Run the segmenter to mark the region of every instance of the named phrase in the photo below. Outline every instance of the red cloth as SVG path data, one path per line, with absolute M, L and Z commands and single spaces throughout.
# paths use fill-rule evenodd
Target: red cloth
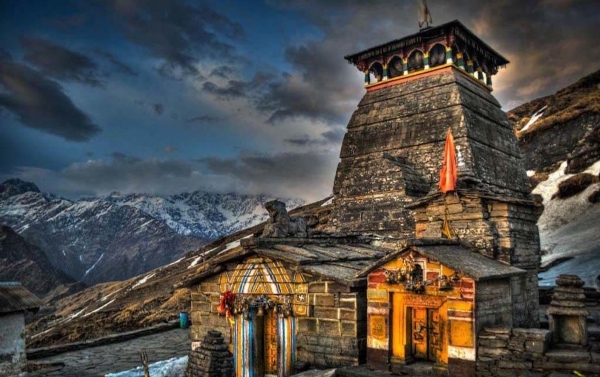
M 454 142 L 450 127 L 447 132 L 445 144 L 443 164 L 440 174 L 439 187 L 441 192 L 445 193 L 449 191 L 453 191 L 456 189 L 457 173 L 457 163 Z

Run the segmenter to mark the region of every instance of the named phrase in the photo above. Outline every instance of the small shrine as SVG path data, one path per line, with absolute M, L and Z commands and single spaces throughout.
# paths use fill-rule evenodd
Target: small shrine
M 435 367 L 445 372 L 450 371 L 452 375 L 474 375 L 477 349 L 477 334 L 485 325 L 513 325 L 511 279 L 527 274 L 524 270 L 497 262 L 464 247 L 454 240 L 442 239 L 414 239 L 408 241 L 407 246 L 386 256 L 368 270 L 367 309 L 367 363 L 372 367 L 394 370 L 399 366 L 421 360 L 434 362 Z

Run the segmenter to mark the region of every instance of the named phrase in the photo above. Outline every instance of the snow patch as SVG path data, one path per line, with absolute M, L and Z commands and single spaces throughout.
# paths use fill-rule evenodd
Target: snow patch
M 528 170 L 526 173 L 528 177 L 531 177 L 535 175 L 536 173 L 536 171 L 532 170 Z
M 155 363 L 149 364 L 149 375 L 153 377 L 183 377 L 188 363 L 188 356 L 177 358 L 172 358 L 167 360 L 159 361 Z M 144 377 L 143 366 L 139 366 L 134 369 L 126 371 L 106 374 L 105 377 Z
M 131 288 L 132 289 L 134 289 L 139 286 L 145 283 L 155 275 L 157 273 L 152 273 L 148 275 L 147 275 L 143 278 L 136 282 Z
M 328 200 L 321 204 L 321 208 L 322 207 L 329 205 L 333 203 L 333 199 L 335 198 L 332 197 L 328 199 Z
M 592 237 L 583 238 L 587 240 L 598 238 L 593 235 L 599 233 L 592 227 L 584 231 L 584 225 L 577 222 L 592 214 L 595 207 L 586 199 L 600 187 L 600 183 L 596 183 L 589 186 L 583 191 L 571 197 L 562 199 L 551 199 L 553 194 L 557 192 L 559 184 L 574 174 L 563 174 L 567 162 L 563 162 L 557 170 L 550 174 L 548 180 L 541 183 L 531 192 L 543 196 L 544 210 L 538 221 L 538 226 L 540 233 L 541 248 L 547 252 L 542 257 L 542 263 L 545 264 L 552 260 L 562 256 L 576 254 L 578 253 L 575 246 L 569 247 L 582 236 L 581 231 Z M 596 175 L 600 172 L 600 159 L 583 172 Z M 568 238 L 569 234 L 574 235 L 575 239 Z M 593 221 L 593 217 L 586 222 Z M 577 225 L 577 229 L 571 228 Z M 568 234 L 564 234 L 569 228 Z
M 102 253 L 98 260 L 88 269 L 86 271 L 83 277 L 87 276 L 88 273 L 94 269 L 97 264 L 101 261 L 104 255 L 104 253 Z M 81 260 L 81 255 L 80 258 Z
M 533 115 L 528 122 L 520 131 L 523 132 L 530 128 L 543 114 L 544 110 L 548 107 L 546 106 L 544 106 Z
M 123 289 L 121 288 L 118 289 L 108 294 L 100 299 L 100 301 L 106 301 L 108 298 L 109 297 L 115 294 L 121 290 Z
M 103 309 L 114 302 L 115 300 L 114 298 L 113 300 L 90 312 L 83 315 L 83 317 L 86 317 Z
M 204 254 L 203 252 L 203 254 L 195 258 L 192 262 L 187 268 L 189 269 L 195 267 L 202 258 L 203 258 Z

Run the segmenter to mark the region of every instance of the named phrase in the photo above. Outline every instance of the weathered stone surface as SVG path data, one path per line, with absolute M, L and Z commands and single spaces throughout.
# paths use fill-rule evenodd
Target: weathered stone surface
M 436 188 L 447 129 L 451 126 L 459 156 L 460 169 L 464 176 L 472 177 L 492 192 L 515 198 L 528 198 L 528 184 L 516 139 L 505 115 L 492 95 L 486 90 L 455 69 L 450 68 L 435 75 L 426 76 L 406 82 L 367 92 L 350 120 L 340 155 L 341 159 L 334 184 L 335 206 L 329 225 L 335 230 L 343 232 L 372 231 L 381 234 L 400 236 L 411 236 L 414 230 L 410 211 L 405 209 L 405 205 Z

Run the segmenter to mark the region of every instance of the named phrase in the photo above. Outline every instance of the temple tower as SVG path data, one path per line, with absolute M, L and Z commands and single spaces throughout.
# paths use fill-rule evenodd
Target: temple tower
M 530 196 L 530 189 L 517 141 L 506 115 L 492 94 L 492 77 L 509 62 L 458 21 L 453 21 L 344 57 L 364 73 L 366 92 L 349 122 L 342 147 L 334 185 L 334 207 L 329 225 L 332 231 L 342 233 L 370 233 L 400 238 L 441 238 L 443 221 L 449 223 L 454 235 L 487 257 L 528 271 L 526 277 L 513 281 L 513 325 L 518 326 L 535 326 L 537 322 L 537 269 L 539 265 L 539 236 L 536 224 L 538 212 Z M 446 134 L 450 128 L 454 137 L 458 162 L 458 182 L 456 192 L 446 196 L 439 191 L 438 184 Z

